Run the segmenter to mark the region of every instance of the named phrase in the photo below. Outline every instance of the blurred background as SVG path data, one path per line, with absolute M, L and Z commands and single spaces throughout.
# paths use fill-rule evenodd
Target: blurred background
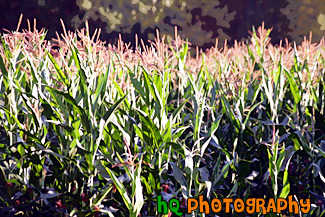
M 15 31 L 21 12 L 24 16 L 21 28 L 27 28 L 26 19 L 30 19 L 31 24 L 36 17 L 38 29 L 44 28 L 48 29 L 47 39 L 55 37 L 55 31 L 62 32 L 60 17 L 64 20 L 66 28 L 72 30 L 84 27 L 84 23 L 87 19 L 92 32 L 96 28 L 102 28 L 101 39 L 111 43 L 116 43 L 120 32 L 124 41 L 134 43 L 136 34 L 145 41 L 154 39 L 158 28 L 161 35 L 174 38 L 174 27 L 177 26 L 179 35 L 183 38 L 188 38 L 192 45 L 205 49 L 215 44 L 217 37 L 221 46 L 226 38 L 230 45 L 236 40 L 243 40 L 249 36 L 248 32 L 253 26 L 258 27 L 264 20 L 266 28 L 274 27 L 271 35 L 272 43 L 277 44 L 282 39 L 287 38 L 291 41 L 301 42 L 305 36 L 309 36 L 309 32 L 313 31 L 313 41 L 317 43 L 325 34 L 325 0 L 208 0 L 194 1 L 172 0 L 69 0 L 0 0 L 0 31 L 3 32 L 3 28 Z

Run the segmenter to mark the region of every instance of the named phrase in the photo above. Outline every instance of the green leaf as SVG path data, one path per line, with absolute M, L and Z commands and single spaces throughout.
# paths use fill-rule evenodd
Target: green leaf
M 114 105 L 110 106 L 106 101 L 105 103 L 109 108 L 105 114 L 104 114 L 102 118 L 103 118 L 106 123 L 112 115 L 117 109 L 122 102 L 123 102 L 127 95 L 127 94 L 125 95 L 116 102 L 115 101 Z
M 112 190 L 113 186 L 109 185 L 111 186 L 106 187 L 94 200 L 93 204 L 96 205 L 100 205 L 102 201 L 106 198 L 107 194 Z
M 228 117 L 235 128 L 238 134 L 240 132 L 241 128 L 241 124 L 239 120 L 237 119 L 233 110 L 230 105 L 228 100 L 226 99 L 224 95 L 221 95 L 221 101 L 224 108 Z
M 259 105 L 263 102 L 260 102 L 256 104 L 251 107 L 247 115 L 243 124 L 245 127 L 250 117 L 251 112 Z
M 285 198 L 289 195 L 290 191 L 290 185 L 288 177 L 288 169 L 290 162 L 290 160 L 293 154 L 289 157 L 289 161 L 288 159 L 284 172 L 283 179 L 283 187 L 281 193 L 280 192 L 279 198 Z
M 66 76 L 63 71 L 62 71 L 60 67 L 57 63 L 54 58 L 50 53 L 46 51 L 46 53 L 49 58 L 54 66 L 54 67 L 56 70 L 56 71 L 65 85 L 65 86 L 69 88 L 70 86 L 69 82 Z
M 108 79 L 109 72 L 110 66 L 112 64 L 109 64 L 105 73 L 101 74 L 97 79 L 99 80 L 99 83 L 96 88 L 95 94 L 94 103 L 97 103 L 98 99 L 99 96 L 104 94 L 105 93 Z
M 85 112 L 83 108 L 79 106 L 75 100 L 69 93 L 65 93 L 61 91 L 48 86 L 45 87 L 54 92 L 55 92 L 60 95 L 64 97 L 65 101 L 71 104 L 76 110 L 79 115 L 80 115 L 82 122 L 88 133 L 90 133 L 90 123 L 88 119 L 88 117 Z
M 124 186 L 123 185 L 114 174 L 109 168 L 105 167 L 106 170 L 109 175 L 112 179 L 117 189 L 121 195 L 126 206 L 131 213 L 133 209 L 132 203 L 130 199 Z
M 135 73 L 134 75 L 130 69 L 128 70 L 129 72 L 131 81 L 132 85 L 133 85 L 140 95 L 140 96 L 148 106 L 149 104 L 149 99 L 147 98 L 147 94 L 145 92 L 145 87 L 142 86 L 141 83 L 134 78 L 135 77 Z
M 141 175 L 140 177 L 141 169 L 141 161 L 143 160 L 140 160 L 137 168 L 134 175 L 135 177 L 134 183 L 133 181 L 132 184 L 133 192 L 132 194 L 133 198 L 135 195 L 135 204 L 134 204 L 131 216 L 135 217 L 139 216 L 141 210 L 144 203 L 144 200 L 142 191 L 143 191 L 141 183 Z
M 294 98 L 295 103 L 298 104 L 301 100 L 301 92 L 300 94 L 299 88 L 292 74 L 284 67 L 283 68 L 288 79 L 290 85 L 290 89 L 292 94 Z

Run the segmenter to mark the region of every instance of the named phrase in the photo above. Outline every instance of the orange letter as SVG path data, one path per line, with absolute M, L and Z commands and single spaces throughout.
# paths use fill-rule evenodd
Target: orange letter
M 244 211 L 245 207 L 243 200 L 238 198 L 238 200 L 237 198 L 234 202 L 234 208 L 237 213 L 240 213 Z
M 225 212 L 228 213 L 230 212 L 230 203 L 234 200 L 230 198 L 224 198 L 223 201 L 224 204 L 225 202 L 226 206 Z
M 198 205 L 198 201 L 196 199 L 192 198 L 188 198 L 187 204 L 188 204 L 187 212 L 188 214 L 192 213 L 196 208 L 197 210 Z M 192 207 L 192 203 L 193 201 L 195 205 L 193 206 Z
M 299 212 L 299 207 L 298 202 L 292 200 L 292 196 L 288 196 L 289 200 L 288 204 L 289 208 L 289 212 L 292 213 L 294 212 L 294 214 L 298 214 Z M 293 208 L 294 206 L 294 210 L 293 212 Z
M 200 195 L 199 198 L 199 212 L 201 213 L 205 212 L 203 213 L 208 214 L 210 213 L 209 203 L 208 202 L 203 200 L 203 195 Z M 205 210 L 204 208 L 205 206 Z
M 265 204 L 265 200 L 261 198 L 257 198 L 259 199 L 256 199 L 256 212 L 258 212 L 258 214 L 261 210 L 262 208 L 262 212 L 264 216 L 266 213 Z
M 270 198 L 268 204 L 267 209 L 267 213 L 271 212 L 271 208 L 273 213 L 277 212 L 276 209 L 275 202 L 273 198 Z
M 253 214 L 255 210 L 255 200 L 257 199 L 253 198 L 249 198 L 248 200 L 247 198 L 246 205 L 247 205 L 246 212 L 249 214 Z
M 278 198 L 277 201 L 277 212 L 280 213 L 281 213 L 281 211 L 286 209 L 287 207 L 287 201 L 286 200 L 282 198 Z M 283 207 L 281 203 L 281 202 L 283 202 Z
M 213 199 L 211 203 L 211 207 L 213 212 L 216 213 L 220 212 L 222 208 L 222 205 L 219 199 Z
M 310 199 L 306 199 L 306 203 L 307 204 L 303 203 L 303 199 L 300 199 L 301 212 L 304 213 L 308 213 L 309 212 L 311 207 L 310 204 Z

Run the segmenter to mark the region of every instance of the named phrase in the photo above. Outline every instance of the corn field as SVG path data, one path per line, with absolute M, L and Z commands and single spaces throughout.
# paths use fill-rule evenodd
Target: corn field
M 189 42 L 180 38 L 175 30 L 175 38 L 169 42 L 158 34 L 149 47 L 140 39 L 136 38 L 136 45 L 132 47 L 121 39 L 116 46 L 100 40 L 100 29 L 90 34 L 88 26 L 76 32 L 67 32 L 62 21 L 63 32 L 54 39 L 46 40 L 46 30 L 29 27 L 24 30 L 8 31 L 1 35 L 0 59 L 0 213 L 4 216 L 156 216 L 170 216 L 173 213 L 163 214 L 157 211 L 157 198 L 160 194 L 165 201 L 175 198 L 181 202 L 180 210 L 183 216 L 209 216 L 202 213 L 185 214 L 187 199 L 202 196 L 207 200 L 218 198 L 286 198 L 290 195 L 311 200 L 310 213 L 290 214 L 288 209 L 281 213 L 267 213 L 266 216 L 325 216 L 325 43 L 324 38 L 317 44 L 311 44 L 311 35 L 299 45 L 289 43 L 285 40 L 278 45 L 271 45 L 269 35 L 272 29 L 266 29 L 262 26 L 251 32 L 251 37 L 230 47 L 225 43 L 221 50 L 216 46 L 204 51 L 193 48 Z M 223 216 L 249 216 L 243 213 L 220 213 Z M 258 212 L 250 216 L 264 216 Z

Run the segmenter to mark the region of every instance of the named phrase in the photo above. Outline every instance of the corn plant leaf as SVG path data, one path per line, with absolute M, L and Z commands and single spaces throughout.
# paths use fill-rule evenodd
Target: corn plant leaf
M 106 197 L 111 190 L 112 190 L 113 186 L 109 185 L 111 186 L 108 186 L 94 199 L 93 204 L 96 205 L 100 205 L 101 203 Z
M 105 167 L 106 170 L 109 175 L 112 179 L 117 189 L 121 195 L 126 206 L 129 211 L 132 212 L 133 208 L 132 202 L 131 201 L 124 186 L 123 185 L 114 174 L 109 168 Z
M 106 71 L 97 78 L 99 82 L 96 88 L 95 93 L 94 103 L 96 104 L 100 95 L 103 95 L 105 93 L 108 79 L 110 66 L 112 64 L 109 64 Z
M 108 108 L 109 106 L 109 109 L 105 113 L 102 118 L 103 118 L 104 121 L 107 122 L 117 109 L 125 99 L 127 95 L 126 93 L 123 97 L 118 100 L 111 106 L 106 102 L 105 103 Z
M 290 160 L 293 155 L 292 153 L 288 160 L 286 164 L 285 171 L 284 169 L 283 182 L 283 187 L 281 192 L 279 196 L 279 198 L 285 198 L 289 195 L 290 191 L 290 185 L 288 175 L 288 169 L 290 162 Z
M 159 94 L 159 92 L 156 86 L 153 82 L 151 78 L 150 78 L 146 69 L 142 66 L 141 67 L 143 70 L 144 79 L 147 84 L 147 85 L 149 88 L 150 92 L 160 109 L 163 109 L 163 105 L 162 100 Z
M 52 55 L 48 52 L 46 52 L 47 55 L 51 61 L 55 68 L 55 69 L 59 76 L 62 79 L 63 83 L 67 86 L 65 87 L 70 87 L 69 81 L 68 80 L 66 76 L 60 67 L 57 63 Z
M 171 165 L 173 171 L 171 175 L 180 183 L 182 190 L 184 194 L 185 195 L 189 196 L 190 192 L 187 192 L 188 187 L 184 174 L 185 173 L 181 170 L 180 170 L 176 164 L 177 163 L 172 162 L 168 163 Z
M 294 101 L 297 105 L 301 100 L 301 94 L 299 90 L 298 86 L 292 74 L 284 67 L 284 70 L 287 77 L 290 85 L 290 89 L 292 94 L 294 98 Z
M 5 77 L 7 78 L 8 76 L 8 72 L 3 60 L 2 56 L 0 54 L 0 64 L 1 74 Z M 7 79 L 4 79 L 3 81 L 5 85 L 6 89 L 8 85 Z
M 54 92 L 55 92 L 60 95 L 64 97 L 64 100 L 72 105 L 76 110 L 80 116 L 81 119 L 83 124 L 87 131 L 88 132 L 90 132 L 90 126 L 88 118 L 83 108 L 79 106 L 73 97 L 68 93 L 66 93 L 48 86 L 45 87 Z
M 246 126 L 249 120 L 251 112 L 259 105 L 263 102 L 258 102 L 260 103 L 257 103 L 251 107 L 246 117 L 244 122 L 243 123 L 244 126 Z
M 222 169 L 218 175 L 217 173 L 217 176 L 213 183 L 213 185 L 220 184 L 224 183 L 223 182 L 226 178 L 228 174 L 230 165 L 231 165 L 232 161 L 232 160 L 228 162 L 222 167 Z
M 237 132 L 239 132 L 241 128 L 241 124 L 240 122 L 235 115 L 235 114 L 229 103 L 229 102 L 225 97 L 224 95 L 221 95 L 221 100 L 224 110 L 225 108 L 226 114 L 235 128 Z
M 135 73 L 134 75 L 130 69 L 129 68 L 129 73 L 132 85 L 133 85 L 140 95 L 140 96 L 148 106 L 149 102 L 149 98 L 148 100 L 147 95 L 145 92 L 145 88 L 141 85 L 141 83 L 135 79 Z
M 141 160 L 140 160 L 138 165 L 134 174 L 134 180 L 132 184 L 133 191 L 132 196 L 132 198 L 133 196 L 135 201 L 131 215 L 131 216 L 138 217 L 144 203 L 143 192 L 141 181 L 141 175 L 140 177 L 141 169 Z

